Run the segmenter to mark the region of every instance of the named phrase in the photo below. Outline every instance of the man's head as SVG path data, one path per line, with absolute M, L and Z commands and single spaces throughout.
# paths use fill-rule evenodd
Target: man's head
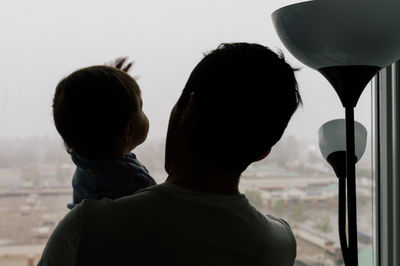
M 284 60 L 283 56 L 277 55 L 266 47 L 258 44 L 238 43 L 220 45 L 217 49 L 205 56 L 192 72 L 180 97 L 171 114 L 167 143 L 166 158 L 166 168 L 167 172 L 175 165 L 184 144 L 186 153 L 185 158 L 189 154 L 199 163 L 211 164 L 223 171 L 241 172 L 245 170 L 248 165 L 266 155 L 274 144 L 280 139 L 292 115 L 301 102 L 293 69 Z
M 68 152 L 75 152 L 79 154 L 96 157 L 114 155 L 126 150 L 130 150 L 145 140 L 148 130 L 148 121 L 142 110 L 142 102 L 140 89 L 134 79 L 125 72 L 113 67 L 102 65 L 79 69 L 60 81 L 56 88 L 53 103 L 53 115 L 56 127 L 63 139 Z

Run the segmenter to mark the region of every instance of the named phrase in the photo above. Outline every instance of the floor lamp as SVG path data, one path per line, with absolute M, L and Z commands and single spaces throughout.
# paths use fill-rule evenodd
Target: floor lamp
M 348 247 L 345 251 L 348 255 L 348 259 L 345 263 L 352 266 L 358 265 L 357 231 L 356 202 L 355 142 L 354 133 L 354 109 L 362 92 L 369 81 L 380 69 L 389 65 L 400 58 L 400 18 L 399 14 L 400 6 L 399 0 L 315 0 L 289 5 L 277 10 L 271 15 L 276 30 L 285 47 L 298 59 L 306 65 L 319 71 L 331 84 L 337 93 L 345 110 L 346 137 L 346 161 L 348 224 Z

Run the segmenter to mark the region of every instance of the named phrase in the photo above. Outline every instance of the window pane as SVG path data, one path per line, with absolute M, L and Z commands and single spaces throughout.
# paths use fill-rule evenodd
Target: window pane
M 36 263 L 49 236 L 59 220 L 68 212 L 66 204 L 72 201 L 71 180 L 74 166 L 54 128 L 51 113 L 51 102 L 56 84 L 62 77 L 81 67 L 108 62 L 116 57 L 128 55 L 136 61 L 131 74 L 140 76 L 138 82 L 142 90 L 144 109 L 150 121 L 149 139 L 134 151 L 159 183 L 167 178 L 163 168 L 165 135 L 170 111 L 175 103 L 192 69 L 207 51 L 213 49 L 221 42 L 245 41 L 262 43 L 275 50 L 281 49 L 292 67 L 303 67 L 297 74 L 304 105 L 294 116 L 282 139 L 265 160 L 251 166 L 243 175 L 240 189 L 261 212 L 285 218 L 295 231 L 298 244 L 298 260 L 308 265 L 318 265 L 321 261 L 340 266 L 337 225 L 337 179 L 318 151 L 317 133 L 319 126 L 331 119 L 344 118 L 344 113 L 338 98 L 328 82 L 317 72 L 305 67 L 285 50 L 273 28 L 270 15 L 274 10 L 287 4 L 287 1 L 243 1 L 221 0 L 188 1 L 184 0 L 155 1 L 77 1 L 56 2 L 48 0 L 34 1 L 21 0 L 2 3 L 0 10 L 0 21 L 2 61 L 0 68 L 0 202 L 0 265 L 27 265 L 27 260 Z M 363 158 L 358 164 L 358 205 L 360 265 L 369 265 L 372 249 L 371 153 L 368 145 Z M 370 91 L 366 89 L 356 110 L 356 117 L 370 132 Z M 369 262 L 361 263 L 362 258 Z

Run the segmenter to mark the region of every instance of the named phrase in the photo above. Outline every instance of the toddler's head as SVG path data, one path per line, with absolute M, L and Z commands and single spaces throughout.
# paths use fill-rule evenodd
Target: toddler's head
M 84 68 L 76 71 L 60 81 L 56 88 L 53 103 L 53 115 L 56 128 L 62 137 L 68 152 L 89 157 L 107 157 L 124 155 L 141 143 L 146 139 L 149 127 L 149 122 L 142 109 L 141 92 L 137 83 L 129 74 L 114 67 L 100 65 Z

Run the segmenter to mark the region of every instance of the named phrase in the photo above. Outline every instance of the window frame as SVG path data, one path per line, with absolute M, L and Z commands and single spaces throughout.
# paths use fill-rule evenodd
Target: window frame
M 373 174 L 375 178 L 375 216 L 376 222 L 375 226 L 376 238 L 375 242 L 376 252 L 375 263 L 379 266 L 385 266 L 400 265 L 400 214 L 400 129 L 400 60 L 392 65 L 380 71 L 375 78 L 372 95 L 373 115 L 373 153 L 374 157 L 373 164 Z

